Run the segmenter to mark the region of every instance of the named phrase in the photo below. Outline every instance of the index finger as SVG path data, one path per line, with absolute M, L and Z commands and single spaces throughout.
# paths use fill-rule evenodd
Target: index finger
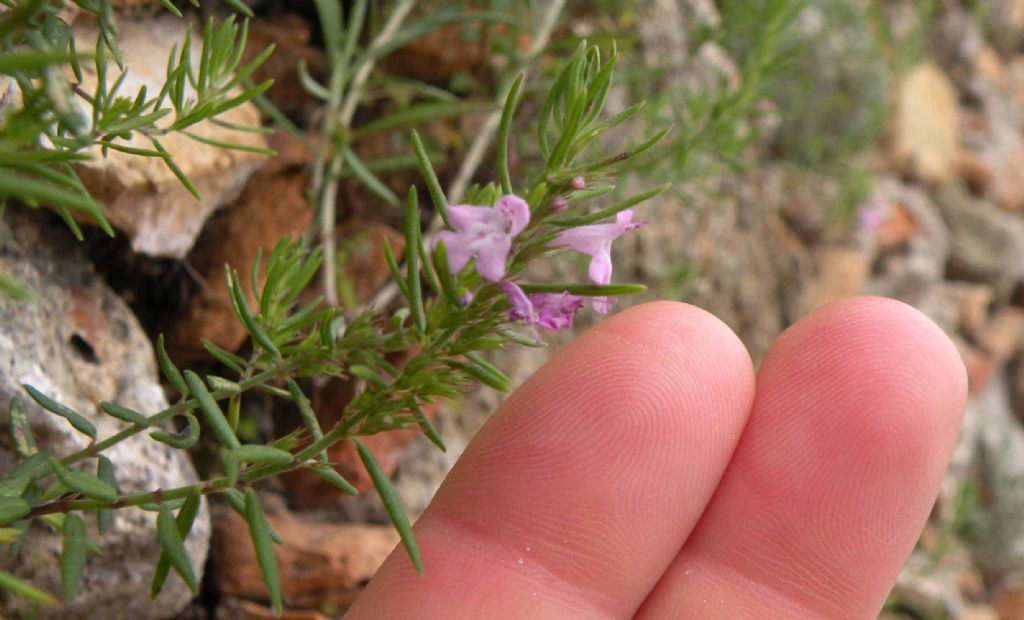
M 705 311 L 684 304 L 662 302 L 629 309 L 586 333 L 529 379 L 484 426 L 415 527 L 424 559 L 425 575 L 419 578 L 400 550 L 393 553 L 346 618 L 627 618 L 634 613 L 689 534 L 718 483 L 746 421 L 753 396 L 753 368 L 744 347 L 726 326 Z

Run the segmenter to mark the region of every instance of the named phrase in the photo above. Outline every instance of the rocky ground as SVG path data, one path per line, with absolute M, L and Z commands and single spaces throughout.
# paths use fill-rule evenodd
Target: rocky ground
M 856 162 L 869 173 L 869 189 L 851 210 L 843 207 L 845 188 L 835 176 L 795 166 L 772 156 L 786 123 L 775 121 L 750 153 L 747 171 L 706 178 L 686 193 L 670 194 L 643 207 L 645 218 L 657 221 L 618 247 L 616 278 L 649 283 L 651 298 L 672 297 L 708 308 L 735 329 L 757 360 L 786 325 L 822 303 L 857 292 L 891 296 L 911 303 L 933 318 L 957 343 L 969 371 L 971 395 L 960 442 L 934 513 L 884 612 L 886 618 L 1024 618 L 1024 1 L 986 0 L 984 14 L 951 0 L 936 2 L 919 50 L 904 67 L 891 57 L 888 130 L 875 147 Z M 205 363 L 200 337 L 231 351 L 246 345 L 221 283 L 224 262 L 245 270 L 258 250 L 305 229 L 312 220 L 306 197 L 311 155 L 299 141 L 280 132 L 251 140 L 274 147 L 278 156 L 229 155 L 194 144 L 168 146 L 202 190 L 203 202 L 191 199 L 164 168 L 117 156 L 82 168 L 82 176 L 122 233 L 115 243 L 97 235 L 81 246 L 50 216 L 10 207 L 0 222 L 0 266 L 44 293 L 41 303 L 26 307 L 0 296 L 0 402 L 6 402 L 28 380 L 87 413 L 98 400 L 114 399 L 151 411 L 165 406 L 149 345 L 157 332 L 165 333 L 173 359 L 184 365 Z M 298 476 L 267 486 L 264 494 L 272 526 L 285 542 L 277 550 L 287 614 L 293 620 L 338 617 L 398 540 L 372 493 L 351 500 L 315 477 Z M 153 513 L 122 511 L 113 536 L 103 539 L 103 555 L 92 556 L 79 604 L 46 617 L 77 617 L 99 606 L 131 610 L 130 617 L 271 618 L 250 543 L 235 513 L 212 500 L 210 526 L 197 528 L 189 540 L 197 566 L 209 552 L 202 597 L 190 603 L 177 579 L 155 603 L 148 603 L 148 568 L 154 564 Z M 419 513 L 474 432 L 501 400 L 494 391 L 480 388 L 464 401 L 445 403 L 432 413 L 450 450 L 443 455 L 415 433 L 394 433 L 367 439 L 413 513 Z M 727 55 L 711 43 L 691 54 L 678 34 L 694 19 L 716 20 L 715 3 L 700 0 L 656 1 L 636 13 L 649 53 L 678 60 L 659 87 L 738 74 Z M 309 115 L 314 106 L 297 85 L 293 66 L 302 59 L 315 76 L 325 65 L 305 12 L 280 9 L 253 23 L 252 50 L 274 41 L 279 50 L 263 72 L 278 81 L 270 98 L 297 119 Z M 382 236 L 401 246 L 395 218 L 382 217 L 355 183 L 344 183 L 339 244 L 356 300 L 368 301 L 388 277 L 379 250 Z M 459 72 L 482 76 L 487 70 L 479 48 L 455 55 L 441 34 L 403 47 L 385 66 L 396 74 L 436 82 Z M 123 446 L 125 463 L 148 463 L 125 482 L 140 489 L 181 485 L 206 466 L 200 450 L 195 465 L 143 441 Z M 126 6 L 122 47 L 134 57 L 161 56 L 181 34 L 178 23 Z M 55 591 L 51 565 L 57 541 L 39 535 L 17 564 L 3 567 Z M 545 351 L 512 351 L 494 360 L 519 383 L 572 335 L 565 335 Z M 312 386 L 317 414 L 328 423 L 355 388 L 334 380 Z M 254 398 L 247 413 L 259 422 L 253 432 L 286 433 L 294 417 Z M 460 141 L 479 126 L 478 116 L 424 127 L 456 156 Z M 895 33 L 909 30 L 920 2 L 884 2 L 876 17 Z M 348 479 L 364 490 L 371 486 L 351 449 L 338 448 L 332 456 Z M 33 423 L 57 448 L 70 440 L 35 411 Z M 395 142 L 384 139 L 359 144 L 367 155 L 394 154 Z M 835 62 L 857 64 L 837 34 Z M 416 177 L 398 172 L 384 178 L 398 191 Z M 239 109 L 238 123 L 259 118 L 254 107 Z M 198 128 L 217 140 L 217 125 Z M 0 468 L 11 458 L 0 450 Z

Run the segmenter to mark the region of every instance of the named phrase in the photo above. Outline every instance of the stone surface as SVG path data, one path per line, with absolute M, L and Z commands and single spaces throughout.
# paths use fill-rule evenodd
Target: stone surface
M 899 169 L 928 181 L 941 182 L 953 177 L 959 146 L 959 132 L 957 94 L 949 80 L 940 68 L 930 63 L 915 66 L 909 71 L 898 88 L 892 118 L 891 154 L 895 164 Z
M 284 604 L 289 608 L 320 609 L 327 605 L 337 608 L 348 607 L 400 540 L 391 525 L 360 525 L 319 521 L 307 516 L 299 517 L 282 510 L 275 514 L 268 512 L 267 517 L 271 527 L 283 540 L 283 544 L 275 546 Z M 224 595 L 255 601 L 268 601 L 269 598 L 244 520 L 233 509 L 222 507 L 215 512 L 212 554 L 220 591 Z
M 66 227 L 47 214 L 9 207 L 0 223 L 0 269 L 19 278 L 33 290 L 36 301 L 20 304 L 0 295 L 0 415 L 6 428 L 10 398 L 25 396 L 20 384 L 29 383 L 92 420 L 101 438 L 111 436 L 125 424 L 99 412 L 97 403 L 102 400 L 114 401 L 150 415 L 168 406 L 158 381 L 152 347 L 127 306 L 97 278 Z M 39 618 L 123 617 L 128 618 L 160 618 L 173 614 L 187 604 L 191 596 L 179 578 L 172 576 L 156 602 L 149 599 L 149 585 L 160 550 L 155 541 L 156 514 L 136 509 L 116 510 L 113 527 L 104 537 L 97 537 L 89 516 L 90 534 L 100 547 L 102 555 L 89 555 L 78 597 L 65 607 L 43 610 Z M 126 493 L 172 488 L 198 482 L 188 456 L 140 434 L 104 452 L 113 461 L 120 491 Z M 57 559 L 62 537 L 38 524 L 16 557 L 0 559 L 0 569 L 9 571 L 48 592 L 61 592 Z M 89 439 L 73 430 L 65 420 L 44 411 L 24 397 L 37 444 L 60 457 L 85 447 Z M 201 575 L 210 533 L 206 503 L 186 544 L 196 573 Z M 0 453 L 0 471 L 9 471 L 15 462 L 5 432 Z M 5 598 L 5 612 L 17 617 L 27 610 L 20 599 Z
M 224 278 L 224 264 L 229 265 L 241 274 L 247 274 L 254 259 L 261 250 L 266 257 L 279 240 L 287 236 L 297 237 L 304 232 L 312 220 L 313 212 L 305 194 L 309 179 L 307 167 L 311 156 L 298 140 L 283 132 L 277 132 L 270 143 L 279 152 L 276 157 L 266 160 L 231 207 L 224 209 L 209 221 L 187 260 L 197 275 L 199 289 L 188 301 L 185 308 L 174 318 L 176 322 L 167 327 L 168 349 L 177 361 L 205 360 L 207 355 L 200 342 L 203 337 L 228 351 L 235 351 L 247 339 L 247 332 L 233 311 Z M 240 282 L 250 302 L 254 302 L 250 278 L 244 276 Z
M 161 160 L 110 151 L 105 158 L 96 149 L 91 160 L 76 167 L 91 195 L 104 205 L 108 221 L 131 238 L 134 250 L 153 256 L 183 257 L 192 246 L 206 219 L 214 210 L 236 198 L 248 178 L 266 157 L 257 154 L 208 146 L 179 133 L 172 133 L 159 140 L 199 191 L 200 199 L 193 197 Z M 119 20 L 119 45 L 123 51 L 128 73 L 120 93 L 133 98 L 143 85 L 151 93 L 158 93 L 164 81 L 168 55 L 175 43 L 180 46 L 185 36 L 186 21 L 166 15 L 138 22 L 125 17 Z M 190 131 L 205 138 L 249 146 L 266 147 L 265 137 L 257 133 L 229 130 L 208 121 L 190 127 Z M 246 104 L 220 115 L 220 120 L 246 126 L 259 126 L 259 113 L 252 104 Z M 73 27 L 78 49 L 93 49 L 96 39 L 96 27 L 90 20 L 78 19 Z M 83 62 L 83 90 L 93 93 L 96 78 L 94 70 Z M 153 148 L 149 140 L 136 136 L 128 145 L 140 148 Z M 193 66 L 198 67 L 200 46 L 193 44 Z
M 958 188 L 950 186 L 937 195 L 937 203 L 950 230 L 950 253 L 949 274 L 956 279 L 963 279 L 992 286 L 997 299 L 1005 299 L 1024 277 L 1024 220 L 989 203 L 974 199 Z

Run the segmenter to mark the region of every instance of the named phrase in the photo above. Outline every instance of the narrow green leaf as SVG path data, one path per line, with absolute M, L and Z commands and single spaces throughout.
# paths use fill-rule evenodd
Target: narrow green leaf
M 400 201 L 393 191 L 371 172 L 351 148 L 347 146 L 342 146 L 341 151 L 342 157 L 357 180 L 371 192 L 390 206 L 395 207 L 399 205 Z
M 377 491 L 393 524 L 398 532 L 411 561 L 419 574 L 423 575 L 423 567 L 419 549 L 414 536 L 411 526 L 395 489 L 372 453 L 359 439 L 353 439 L 361 460 Z
M 157 537 L 162 550 L 162 557 L 166 557 L 170 565 L 181 577 L 193 594 L 198 594 L 198 583 L 186 550 L 183 539 L 171 510 L 164 505 L 159 512 L 157 522 Z
M 256 493 L 251 487 L 245 490 L 245 514 L 258 563 L 263 574 L 265 584 L 270 594 L 273 612 L 279 616 L 282 612 L 282 600 L 280 582 L 277 563 L 273 548 L 273 543 L 270 526 L 266 519 Z
M 671 184 L 667 183 L 627 199 L 610 207 L 603 209 L 591 214 L 574 218 L 551 220 L 550 223 L 557 226 L 566 227 L 576 227 L 594 223 L 615 215 L 620 212 L 652 198 L 669 188 Z
M 5 572 L 0 572 L 0 590 L 7 591 L 18 597 L 47 606 L 54 606 L 58 603 L 52 596 L 22 581 L 16 577 Z
M 496 147 L 497 165 L 500 183 L 502 190 L 505 194 L 513 194 L 508 159 L 509 140 L 512 123 L 519 95 L 524 79 L 524 74 L 520 73 L 511 85 L 507 95 L 500 120 Z
M 175 6 L 171 0 L 160 0 L 161 5 L 177 17 L 181 19 L 182 15 L 179 9 Z
M 435 209 L 446 226 L 448 225 L 448 216 L 447 212 L 448 204 L 447 200 L 435 173 L 433 166 L 421 140 L 417 132 L 414 129 L 411 133 L 411 139 L 415 155 Z
M 25 500 L 20 497 L 0 497 L 0 523 L 5 524 L 13 523 L 30 512 L 31 507 Z
M 155 149 L 160 153 L 165 164 L 178 180 L 197 200 L 201 199 L 198 189 L 196 187 L 174 160 L 170 154 L 162 145 L 158 140 L 151 138 L 151 141 Z
M 6 272 L 0 270 L 0 291 L 16 301 L 26 302 L 34 299 L 33 291 L 20 280 Z
M 32 433 L 30 424 L 25 410 L 23 401 L 15 395 L 11 400 L 9 406 L 9 431 L 17 453 L 23 458 L 27 459 L 38 452 Z
M 244 359 L 221 348 L 207 339 L 202 339 L 201 342 L 204 348 L 217 360 L 229 368 L 241 374 L 246 363 Z
M 241 462 L 245 463 L 279 465 L 286 465 L 292 463 L 294 459 L 293 455 L 286 451 L 265 445 L 255 444 L 246 444 L 232 450 L 232 455 Z
M 417 193 L 415 187 L 411 187 L 408 194 L 406 206 L 405 219 L 406 266 L 407 264 L 406 284 L 409 295 L 408 299 L 414 323 L 418 332 L 422 335 L 426 333 L 426 317 L 421 287 L 419 257 L 420 259 L 419 246 L 422 242 L 421 237 L 421 227 Z
M 297 66 L 297 75 L 300 85 L 305 89 L 307 93 L 320 100 L 325 102 L 330 99 L 330 92 L 326 87 L 321 84 L 309 73 L 308 66 L 304 59 L 300 59 Z
M 91 474 L 77 470 L 65 469 L 55 457 L 48 456 L 53 471 L 60 482 L 70 489 L 88 498 L 108 503 L 115 503 L 118 499 L 117 489 L 112 485 Z
M 183 450 L 193 447 L 197 442 L 201 434 L 199 422 L 193 414 L 185 412 L 187 427 L 180 432 L 173 433 L 161 430 L 150 433 L 150 437 L 157 441 L 168 445 L 174 448 Z
M 177 390 L 183 395 L 187 395 L 189 391 L 180 372 L 171 360 L 165 349 L 165 342 L 163 334 L 159 334 L 156 343 L 156 351 L 158 363 L 165 376 L 172 385 Z
M 612 284 L 608 285 L 574 284 L 569 283 L 561 284 L 542 284 L 520 283 L 520 287 L 526 294 L 541 293 L 557 293 L 567 292 L 574 295 L 585 296 L 605 296 L 643 294 L 647 289 L 646 285 L 634 284 Z
M 359 378 L 382 388 L 386 388 L 388 384 L 376 371 L 369 367 L 361 364 L 351 364 L 348 368 L 348 372 L 351 376 Z
M 209 386 L 215 391 L 225 393 L 229 395 L 233 395 L 241 393 L 242 389 L 238 383 L 216 375 L 207 375 L 206 380 Z
M 27 391 L 31 398 L 43 408 L 59 416 L 64 418 L 78 431 L 94 440 L 96 439 L 97 433 L 95 426 L 79 413 L 51 399 L 31 385 L 23 384 L 23 388 Z
M 382 237 L 383 247 L 386 262 L 393 279 L 405 299 L 409 297 L 408 287 L 395 259 L 389 240 L 385 237 Z
M 241 445 L 231 428 L 219 406 L 210 394 L 202 380 L 199 376 L 190 370 L 185 370 L 184 378 L 191 394 L 196 400 L 207 422 L 220 442 L 229 449 L 234 449 Z
M 332 467 L 328 466 L 321 466 L 312 468 L 314 475 L 332 484 L 347 494 L 354 496 L 358 495 L 359 491 Z
M 324 436 L 315 412 L 312 407 L 310 402 L 294 379 L 289 378 L 287 384 L 290 395 L 297 408 L 305 426 L 311 437 L 315 441 Z M 321 453 L 321 458 L 326 458 L 326 453 Z
M 455 280 L 450 270 L 447 254 L 447 250 L 444 242 L 439 240 L 435 245 L 432 257 L 433 266 L 443 293 L 452 305 L 458 308 L 463 306 L 462 298 L 459 294 Z
M 100 407 L 104 412 L 113 417 L 128 423 L 144 427 L 149 425 L 147 417 L 140 413 L 117 404 L 104 401 L 100 403 Z
M 227 277 L 230 297 L 236 313 L 256 343 L 267 351 L 276 359 L 280 359 L 281 354 L 270 338 L 263 327 L 257 320 L 250 309 L 245 295 L 241 288 L 237 275 L 229 270 Z M 229 269 L 226 264 L 225 269 Z
M 504 392 L 511 391 L 512 386 L 510 380 L 502 374 L 496 375 L 481 367 L 475 364 L 463 362 L 455 360 L 444 360 L 445 364 L 450 367 L 462 371 L 485 384 L 499 391 Z
M 85 564 L 88 537 L 85 523 L 79 515 L 71 513 L 65 516 L 62 528 L 63 538 L 60 567 L 64 601 L 70 602 L 78 592 L 81 574 Z
M 99 455 L 97 465 L 97 477 L 102 481 L 108 484 L 116 490 L 117 487 L 113 464 L 107 456 Z M 101 509 L 97 511 L 97 522 L 98 532 L 101 536 L 109 530 L 113 523 L 113 511 L 110 509 Z
M 447 452 L 445 444 L 434 426 L 426 416 L 418 402 L 413 400 L 411 404 L 414 417 L 420 429 L 429 440 L 443 452 Z
M 353 131 L 352 138 L 358 140 L 374 133 L 399 128 L 415 126 L 421 123 L 447 118 L 459 118 L 470 115 L 488 113 L 495 109 L 495 105 L 490 102 L 456 101 L 431 102 L 415 104 L 405 109 L 380 117 L 362 125 Z
M 182 134 L 199 143 L 225 150 L 229 150 L 252 153 L 271 157 L 276 156 L 277 152 L 271 149 L 253 145 L 249 145 L 213 139 L 187 130 L 181 130 Z
M 201 495 L 198 488 L 193 488 L 185 499 L 175 519 L 175 524 L 179 535 L 183 540 L 187 538 L 201 505 Z M 160 592 L 167 578 L 171 566 L 170 560 L 165 551 L 161 551 L 161 555 L 155 568 L 153 580 L 151 584 L 151 598 L 155 599 Z

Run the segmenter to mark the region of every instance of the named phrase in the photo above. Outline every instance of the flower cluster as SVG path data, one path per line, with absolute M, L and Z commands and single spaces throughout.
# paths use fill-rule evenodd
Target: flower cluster
M 568 292 L 526 294 L 518 284 L 505 278 L 506 264 L 514 238 L 530 224 L 530 208 L 524 199 L 511 194 L 500 197 L 493 207 L 454 205 L 448 207 L 448 220 L 454 230 L 438 232 L 433 243 L 443 242 L 448 252 L 449 267 L 453 273 L 458 273 L 474 258 L 477 273 L 486 280 L 500 282 L 499 287 L 507 296 L 510 306 L 509 319 L 531 325 L 538 325 L 552 331 L 570 327 L 575 314 L 584 305 L 581 298 Z M 553 240 L 552 247 L 569 249 L 592 257 L 587 273 L 594 284 L 607 285 L 612 281 L 611 243 L 626 232 L 638 229 L 645 222 L 633 222 L 633 210 L 627 209 L 617 214 L 615 222 L 580 226 L 563 231 Z M 607 297 L 594 297 L 591 304 L 598 313 L 607 313 L 612 304 Z M 560 210 L 566 208 L 560 204 L 555 209 Z

